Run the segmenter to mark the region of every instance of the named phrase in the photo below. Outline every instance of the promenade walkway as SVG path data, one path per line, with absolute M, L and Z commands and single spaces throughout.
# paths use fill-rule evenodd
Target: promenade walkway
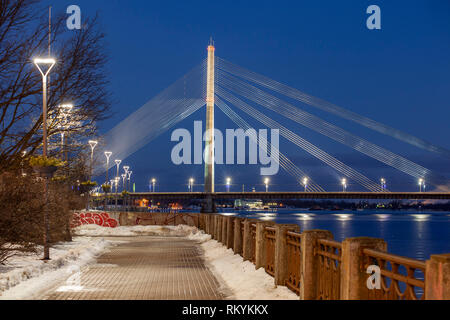
M 176 237 L 156 237 L 142 236 L 129 238 L 115 238 L 115 240 L 124 240 L 128 242 L 120 244 L 98 258 L 97 264 L 85 267 L 81 271 L 81 290 L 60 290 L 68 284 L 62 283 L 46 292 L 41 299 L 60 300 L 116 300 L 120 299 L 127 300 L 212 300 L 225 298 L 218 290 L 220 284 L 211 272 L 205 265 L 200 247 L 196 242 Z

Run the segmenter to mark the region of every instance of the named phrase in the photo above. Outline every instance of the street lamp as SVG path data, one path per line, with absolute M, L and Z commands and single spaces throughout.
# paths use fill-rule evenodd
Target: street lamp
M 34 59 L 34 63 L 38 69 L 42 76 L 43 90 L 43 116 L 42 120 L 43 128 L 43 157 L 46 158 L 47 156 L 47 77 L 53 67 L 56 63 L 56 59 L 48 58 L 45 59 L 41 58 Z M 48 178 L 44 178 L 44 201 L 45 205 L 44 212 L 44 233 L 43 237 L 44 251 L 44 255 L 43 260 L 50 260 L 50 251 L 48 241 L 49 229 L 48 212 L 47 208 L 48 196 Z M 46 70 L 42 67 L 47 66 Z
M 70 127 L 68 124 L 68 118 L 73 108 L 73 104 L 65 104 L 58 106 L 61 111 L 61 115 L 60 120 L 61 118 L 61 122 L 58 127 L 62 129 L 61 134 L 61 140 L 62 160 L 66 160 L 67 162 L 67 156 L 66 158 L 64 157 L 65 151 L 65 130 L 66 130 Z
M 231 178 L 228 177 L 226 180 L 227 190 L 228 193 L 230 190 Z
M 106 183 L 108 183 L 108 178 L 109 164 L 109 160 L 112 154 L 112 152 L 107 151 L 105 152 L 104 153 L 107 159 L 106 166 Z
M 131 176 L 133 172 L 134 171 L 128 171 L 128 183 L 130 190 L 131 193 Z
M 129 166 L 124 166 L 123 168 L 124 170 L 126 178 L 128 176 L 128 172 L 130 168 Z M 124 186 L 126 192 L 127 190 L 126 180 L 125 178 L 125 182 Z
M 418 182 L 419 186 L 419 192 L 425 191 L 425 180 L 421 178 L 420 178 Z
M 154 177 L 151 181 L 152 181 L 152 192 L 155 192 L 155 188 L 156 180 Z
M 191 178 L 189 180 L 189 191 L 192 192 L 193 192 L 193 188 L 194 180 L 195 179 Z
M 122 161 L 120 160 L 115 160 L 115 163 L 117 167 L 117 172 L 116 177 L 119 177 L 119 168 Z
M 346 192 L 347 185 L 347 181 L 344 177 L 341 181 L 341 183 L 343 187 L 343 192 Z
M 127 174 L 122 174 L 121 176 L 123 180 L 123 191 L 125 191 L 125 182 L 126 184 L 125 180 L 127 176 Z
M 90 170 L 90 181 L 92 181 L 93 167 L 93 158 L 94 150 L 98 143 L 98 141 L 92 140 L 91 140 L 88 142 L 91 148 L 91 153 Z
M 121 178 L 117 176 L 114 180 L 115 184 L 115 208 L 117 211 L 118 203 L 118 195 L 117 197 L 118 191 L 118 186 L 120 179 Z
M 34 63 L 38 69 L 42 76 L 43 84 L 43 141 L 43 156 L 46 157 L 47 155 L 47 77 L 51 70 L 54 66 L 57 60 L 50 58 L 45 59 L 41 58 L 34 59 Z M 43 66 L 47 66 L 47 70 L 43 69 Z
M 308 179 L 306 176 L 303 180 L 304 190 L 304 192 L 307 192 L 308 180 Z
M 264 183 L 266 188 L 266 192 L 268 192 L 269 184 L 270 181 L 269 178 L 265 178 Z
M 386 189 L 386 180 L 383 178 L 381 178 L 380 182 L 381 180 L 381 187 L 382 191 L 385 191 Z

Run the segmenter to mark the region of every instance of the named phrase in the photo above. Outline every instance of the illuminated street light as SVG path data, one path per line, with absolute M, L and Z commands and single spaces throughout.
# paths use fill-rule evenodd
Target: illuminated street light
M 156 180 L 155 178 L 152 178 L 151 182 L 152 180 L 152 192 L 155 192 L 155 188 Z
M 189 192 L 193 192 L 193 188 L 194 180 L 195 179 L 191 178 L 189 180 Z
M 93 158 L 94 150 L 98 143 L 98 141 L 92 140 L 91 140 L 88 142 L 91 148 L 91 153 L 90 170 L 90 181 L 92 181 L 93 167 Z
M 386 180 L 383 178 L 381 178 L 380 182 L 381 180 L 381 187 L 382 191 L 385 191 L 386 189 Z
M 304 192 L 307 192 L 308 180 L 308 179 L 306 176 L 303 180 L 304 190 Z
M 117 211 L 118 203 L 118 195 L 117 197 L 118 191 L 118 186 L 120 179 L 120 177 L 118 176 L 114 178 L 115 186 L 115 208 Z
M 108 177 L 109 165 L 109 161 L 112 154 L 112 152 L 107 151 L 105 152 L 104 153 L 107 159 L 106 166 L 106 183 L 108 183 Z
M 418 182 L 419 186 L 419 192 L 425 191 L 426 186 L 425 185 L 425 180 L 421 178 L 420 178 Z
M 266 188 L 266 192 L 268 192 L 269 185 L 270 179 L 269 178 L 265 178 L 264 183 Z
M 228 193 L 230 190 L 231 180 L 232 179 L 228 177 L 226 180 L 227 190 Z
M 343 192 L 346 192 L 347 186 L 347 181 L 344 177 L 341 182 L 343 187 Z
M 125 180 L 127 176 L 127 174 L 122 174 L 121 176 L 123 180 L 123 184 L 122 188 L 123 186 L 123 191 L 127 190 L 125 188 L 125 182 L 126 184 Z
M 123 167 L 125 174 L 126 178 L 128 176 L 128 172 L 130 168 L 129 166 L 125 166 Z M 127 191 L 126 180 L 125 178 L 124 189 L 126 191 Z
M 133 172 L 134 171 L 128 171 L 128 180 L 127 178 L 129 187 L 130 190 L 130 194 L 131 192 L 131 176 Z
M 45 59 L 41 58 L 34 59 L 34 63 L 38 69 L 42 76 L 43 90 L 43 116 L 42 120 L 43 130 L 43 157 L 46 158 L 47 156 L 47 77 L 53 67 L 56 63 L 56 59 L 48 58 Z M 49 222 L 48 211 L 45 207 L 44 212 L 44 234 L 43 239 L 44 251 L 44 255 L 43 260 L 50 260 L 49 237 Z M 48 178 L 45 178 L 44 189 L 44 200 L 45 206 L 47 206 L 48 198 Z M 47 70 L 44 70 L 43 66 L 47 66 Z
M 70 128 L 68 118 L 73 108 L 73 104 L 64 104 L 59 106 L 59 109 L 61 113 L 61 116 L 59 117 L 61 122 L 58 127 L 61 131 L 61 145 L 62 157 L 61 155 L 62 160 L 66 160 L 67 162 L 67 157 L 66 159 L 64 158 L 65 150 L 65 131 Z
M 116 158 L 115 163 L 117 167 L 117 170 L 116 177 L 119 177 L 119 168 L 122 161 L 121 160 L 117 160 Z

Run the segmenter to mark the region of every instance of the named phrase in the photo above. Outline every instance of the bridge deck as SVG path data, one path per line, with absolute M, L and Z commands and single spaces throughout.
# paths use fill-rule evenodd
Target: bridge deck
M 183 238 L 169 237 L 143 237 L 133 237 L 130 241 L 113 248 L 97 259 L 97 264 L 82 269 L 81 280 L 82 291 L 57 292 L 66 284 L 60 284 L 46 293 L 43 298 L 53 300 L 174 300 L 209 300 L 224 299 L 223 295 L 218 291 L 219 283 L 211 272 L 205 265 L 199 245 Z
M 388 192 L 222 192 L 218 192 L 210 194 L 193 192 L 191 193 L 186 192 L 180 193 L 168 193 L 131 193 L 129 197 L 137 199 L 166 199 L 170 200 L 193 199 L 203 199 L 210 197 L 213 199 L 269 199 L 273 200 L 292 199 L 348 199 L 361 200 L 365 199 L 369 200 L 373 199 L 400 200 L 450 200 L 450 193 L 438 192 Z M 115 196 L 114 193 L 109 195 Z

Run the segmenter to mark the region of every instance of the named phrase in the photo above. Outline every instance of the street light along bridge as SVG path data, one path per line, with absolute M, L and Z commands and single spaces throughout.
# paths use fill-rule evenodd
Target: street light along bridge
M 144 199 L 151 200 L 201 200 L 210 199 L 214 200 L 225 199 L 250 199 L 273 200 L 300 199 L 337 199 L 360 200 L 450 200 L 450 193 L 425 192 L 421 193 L 407 192 L 219 192 L 213 193 L 191 192 L 164 192 L 160 193 L 131 193 L 126 196 L 133 200 L 140 200 Z M 120 194 L 110 194 L 111 196 L 123 196 Z

